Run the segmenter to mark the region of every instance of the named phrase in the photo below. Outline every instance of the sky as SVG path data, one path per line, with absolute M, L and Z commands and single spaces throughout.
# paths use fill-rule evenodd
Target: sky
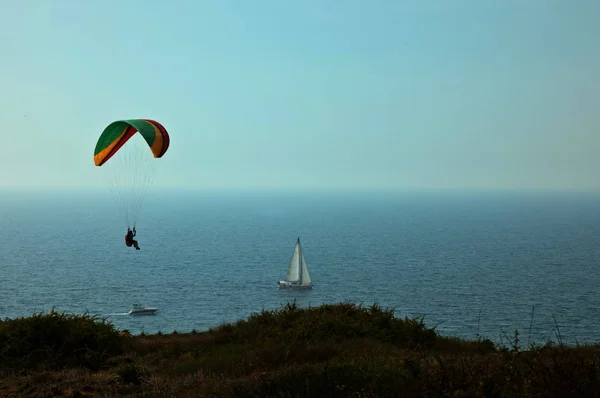
M 4 152 L 0 159 L 0 187 L 101 187 L 103 169 L 93 165 L 93 147 L 104 128 L 115 119 L 150 118 L 160 121 L 171 134 L 171 147 L 162 159 L 157 159 L 155 186 L 170 188 L 485 189 L 557 189 L 600 190 L 600 23 L 600 3 L 596 0 L 410 1 L 314 0 L 292 1 L 270 0 L 116 0 L 88 1 L 0 0 L 0 126 Z

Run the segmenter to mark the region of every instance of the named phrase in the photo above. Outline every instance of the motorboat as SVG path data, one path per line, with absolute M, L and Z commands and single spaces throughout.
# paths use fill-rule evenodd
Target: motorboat
M 149 307 L 139 304 L 133 304 L 133 306 L 127 314 L 132 315 L 146 315 L 155 314 L 158 309 L 157 308 Z

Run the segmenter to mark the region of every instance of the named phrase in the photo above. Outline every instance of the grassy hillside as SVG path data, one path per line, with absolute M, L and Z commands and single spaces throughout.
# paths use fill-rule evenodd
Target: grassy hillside
M 521 351 L 516 345 L 510 348 L 498 347 L 488 340 L 466 341 L 440 336 L 420 320 L 395 318 L 392 311 L 375 306 L 365 308 L 349 304 L 326 305 L 307 309 L 299 309 L 292 303 L 280 310 L 258 313 L 233 324 L 225 324 L 208 332 L 179 334 L 133 336 L 117 330 L 104 320 L 86 315 L 80 316 L 54 312 L 0 322 L 0 396 L 47 397 L 55 396 L 238 397 L 460 397 L 475 396 L 498 397 L 538 397 L 599 396 L 600 346 L 569 347 L 548 345 Z

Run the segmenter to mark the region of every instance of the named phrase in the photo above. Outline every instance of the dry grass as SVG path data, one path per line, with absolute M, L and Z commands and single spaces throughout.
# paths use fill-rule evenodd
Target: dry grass
M 523 351 L 494 346 L 489 340 L 467 341 L 442 337 L 419 320 L 394 318 L 393 311 L 374 306 L 366 308 L 349 304 L 326 305 L 305 310 L 290 304 L 279 311 L 262 312 L 234 324 L 225 324 L 208 332 L 164 335 L 132 336 L 116 331 L 110 325 L 86 316 L 40 315 L 0 323 L 0 342 L 1 352 L 0 397 L 96 396 L 197 397 L 424 397 L 537 397 L 598 396 L 599 380 L 600 346 L 569 347 L 548 345 Z M 38 341 L 36 360 L 27 351 L 33 344 L 24 336 L 34 336 Z M 89 357 L 73 354 L 81 351 L 80 343 L 85 345 Z M 67 336 L 66 342 L 59 339 L 60 335 Z

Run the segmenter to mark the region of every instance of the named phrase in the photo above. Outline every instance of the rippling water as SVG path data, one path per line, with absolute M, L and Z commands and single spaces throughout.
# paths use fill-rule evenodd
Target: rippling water
M 600 196 L 557 193 L 534 194 L 528 193 L 461 194 L 417 193 L 388 195 L 366 194 L 176 194 L 148 193 L 137 232 L 142 250 L 136 252 L 123 245 L 124 230 L 111 199 L 99 194 L 3 193 L 0 199 L 0 235 L 3 245 L 0 251 L 0 316 L 13 318 L 55 308 L 60 311 L 88 312 L 105 316 L 119 328 L 138 333 L 202 330 L 226 321 L 235 321 L 262 309 L 275 309 L 294 297 L 301 306 L 344 301 L 395 307 L 398 316 L 425 316 L 425 322 L 447 335 L 474 337 L 477 332 L 497 342 L 503 330 L 510 337 L 519 328 L 522 343 L 529 339 L 532 310 L 531 341 L 545 342 L 553 337 L 554 315 L 566 342 L 597 342 L 600 325 L 599 261 L 600 251 Z M 283 278 L 297 237 L 301 239 L 315 288 L 310 292 L 279 291 L 275 283 Z M 158 315 L 138 317 L 123 315 L 135 301 L 160 308 Z

